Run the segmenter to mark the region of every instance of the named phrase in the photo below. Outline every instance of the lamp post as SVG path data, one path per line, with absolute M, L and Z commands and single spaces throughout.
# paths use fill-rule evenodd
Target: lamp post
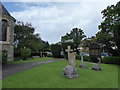
M 86 64 L 84 62 L 82 51 L 83 51 L 83 47 L 81 45 L 78 49 L 80 50 L 81 59 L 81 63 L 79 67 L 84 68 L 88 68 Z

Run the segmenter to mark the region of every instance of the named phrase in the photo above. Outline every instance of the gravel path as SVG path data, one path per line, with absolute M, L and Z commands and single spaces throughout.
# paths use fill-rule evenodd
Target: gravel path
M 4 79 L 9 76 L 21 71 L 22 71 L 35 67 L 48 63 L 55 62 L 56 61 L 65 60 L 63 59 L 49 59 L 48 61 L 40 62 L 33 62 L 25 63 L 11 64 L 7 64 L 2 66 L 2 79 Z

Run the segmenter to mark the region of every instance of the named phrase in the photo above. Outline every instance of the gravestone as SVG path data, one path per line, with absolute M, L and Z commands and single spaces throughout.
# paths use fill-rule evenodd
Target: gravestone
M 80 63 L 79 67 L 84 68 L 88 68 L 88 67 L 84 62 L 82 51 L 83 51 L 83 46 L 80 45 L 79 48 L 76 48 L 80 51 L 81 59 L 81 65 Z
M 71 79 L 77 77 L 78 77 L 77 70 L 74 66 L 70 65 L 67 65 L 64 69 L 62 74 L 64 75 L 62 76 L 65 76 Z
M 102 70 L 100 65 L 101 61 L 101 48 L 99 44 L 95 43 L 90 43 L 89 48 L 90 59 L 93 60 L 91 59 L 96 59 L 100 62 L 94 64 L 94 67 L 93 65 L 92 70 L 97 70 L 98 71 Z
M 88 66 L 83 62 L 82 61 L 79 67 L 84 68 L 88 68 Z
M 69 45 L 66 50 L 68 53 L 68 64 L 74 66 L 76 66 L 75 59 L 76 55 L 75 57 L 75 52 L 70 53 L 70 51 L 74 51 L 72 50 L 71 49 Z
M 84 62 L 82 52 L 81 53 L 81 63 L 79 67 L 84 68 L 88 68 L 88 67 Z
M 70 52 L 69 61 L 69 65 L 76 66 L 75 57 L 75 52 L 71 53 Z
M 94 70 L 101 71 L 101 66 L 98 64 L 94 64 L 94 67 L 93 65 L 92 70 Z
M 68 52 L 68 64 L 70 64 L 66 66 L 63 70 L 62 75 L 67 77 L 71 79 L 77 77 L 78 77 L 77 70 L 74 66 L 76 65 L 75 62 L 75 52 L 70 53 L 71 50 L 69 45 L 67 50 Z

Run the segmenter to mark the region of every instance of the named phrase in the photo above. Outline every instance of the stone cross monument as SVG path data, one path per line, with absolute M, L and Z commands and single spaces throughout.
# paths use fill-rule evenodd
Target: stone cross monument
M 67 77 L 71 79 L 77 77 L 78 77 L 77 70 L 74 66 L 76 66 L 75 61 L 75 52 L 71 52 L 73 53 L 69 52 L 74 50 L 71 50 L 70 46 L 68 46 L 66 50 L 68 53 L 68 61 L 69 65 L 66 66 L 63 70 L 62 75 Z
M 66 50 L 68 53 L 68 63 L 69 65 L 76 66 L 75 59 L 75 52 L 70 53 L 70 51 L 73 51 L 69 45 Z

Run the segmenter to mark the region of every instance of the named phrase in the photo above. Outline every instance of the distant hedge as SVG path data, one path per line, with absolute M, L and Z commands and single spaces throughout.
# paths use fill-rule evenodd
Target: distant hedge
M 49 54 L 47 54 L 47 57 L 53 57 L 53 55 Z
M 102 61 L 104 63 L 109 64 L 113 64 L 120 65 L 120 57 L 117 57 L 113 56 L 111 57 L 104 57 Z
M 56 58 L 60 58 L 61 56 L 61 45 L 57 44 L 52 44 L 51 47 L 52 56 Z
M 89 61 L 90 57 L 88 56 L 83 56 L 84 61 Z M 76 55 L 76 59 L 81 60 L 81 55 Z
M 47 57 L 53 57 L 53 55 L 49 54 L 47 54 Z M 64 55 L 60 55 L 59 59 L 60 58 L 64 58 Z

